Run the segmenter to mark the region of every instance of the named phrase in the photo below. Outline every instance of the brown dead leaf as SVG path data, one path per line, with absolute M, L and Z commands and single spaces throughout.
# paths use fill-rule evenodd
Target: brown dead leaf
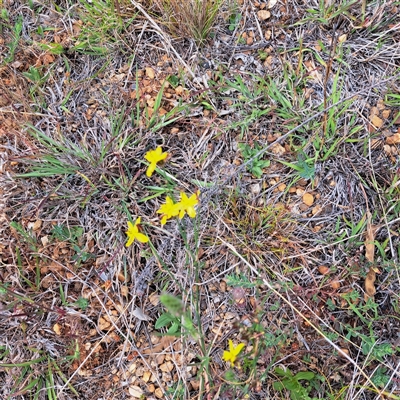
M 261 10 L 257 12 L 258 18 L 261 20 L 265 20 L 269 18 L 270 18 L 271 14 L 269 11 L 265 10 Z
M 386 144 L 391 145 L 395 144 L 399 144 L 400 142 L 400 133 L 397 133 L 393 135 L 386 138 Z
M 341 348 L 338 353 L 340 353 L 338 354 L 344 358 L 347 358 L 350 354 L 349 350 L 345 348 Z
M 284 183 L 282 183 L 278 185 L 278 189 L 280 192 L 284 192 L 286 188 L 286 184 Z
M 329 273 L 330 271 L 329 267 L 322 265 L 318 267 L 318 271 L 323 275 L 325 275 Z
M 53 330 L 56 334 L 56 335 L 60 336 L 61 334 L 61 328 L 59 324 L 57 323 L 56 322 L 53 326 Z
M 374 285 L 376 278 L 376 273 L 373 267 L 372 266 L 367 274 L 365 281 L 365 290 L 364 299 L 366 302 L 369 298 L 373 298 L 376 292 L 375 285 Z
M 368 212 L 367 215 L 367 227 L 366 238 L 365 242 L 366 254 L 365 255 L 367 260 L 372 263 L 374 262 L 374 247 L 375 249 L 374 240 L 375 233 L 371 223 L 371 219 L 372 217 L 370 212 Z
M 145 70 L 146 75 L 150 80 L 154 79 L 155 75 L 154 69 L 150 67 L 146 67 Z
M 317 68 L 313 60 L 312 59 L 310 60 L 304 61 L 304 64 L 308 72 L 310 77 L 315 81 L 321 83 L 323 82 L 323 76 L 321 72 L 319 72 L 319 68 Z
M 303 203 L 307 205 L 307 206 L 311 206 L 314 202 L 314 196 L 312 194 L 308 193 L 304 193 L 303 198 L 302 196 Z
M 286 150 L 281 144 L 277 143 L 273 145 L 272 145 L 270 150 L 271 150 L 272 153 L 278 155 L 283 155 L 286 151 Z
M 384 121 L 376 115 L 371 115 L 370 118 L 371 123 L 377 128 L 381 128 L 384 122 Z
M 315 205 L 317 206 L 313 207 L 312 211 L 312 215 L 316 215 L 320 213 L 322 210 L 322 206 L 318 205 Z
M 32 231 L 36 231 L 40 229 L 42 225 L 42 220 L 35 220 L 37 221 L 28 223 L 28 228 L 34 230 Z
M 370 263 L 374 263 L 374 257 L 375 243 L 374 245 L 375 231 L 371 222 L 372 217 L 370 211 L 367 214 L 367 228 L 365 244 L 365 254 L 366 258 Z M 372 266 L 368 271 L 365 281 L 365 292 L 364 299 L 366 302 L 369 298 L 373 298 L 376 292 L 375 288 L 374 283 L 376 279 L 376 273 Z
M 133 385 L 128 388 L 128 390 L 129 394 L 133 397 L 138 399 L 142 397 L 144 393 L 142 389 L 139 386 Z
M 340 288 L 341 286 L 340 281 L 338 280 L 333 280 L 331 283 L 331 287 L 336 290 Z

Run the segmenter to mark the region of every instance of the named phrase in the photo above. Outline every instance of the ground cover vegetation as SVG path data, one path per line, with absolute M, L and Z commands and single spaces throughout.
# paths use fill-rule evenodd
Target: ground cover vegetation
M 0 23 L 0 398 L 8 399 L 400 399 L 400 162 L 400 1 L 388 0 L 266 0 L 80 0 L 1 0 Z

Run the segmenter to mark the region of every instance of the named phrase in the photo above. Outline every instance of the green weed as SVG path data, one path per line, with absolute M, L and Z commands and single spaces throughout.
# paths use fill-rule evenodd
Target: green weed
M 96 257 L 94 255 L 84 250 L 81 246 L 81 240 L 84 232 L 82 227 L 61 225 L 57 225 L 53 227 L 51 233 L 52 237 L 60 241 L 65 241 L 70 243 L 75 253 L 72 257 L 71 260 L 75 262 L 77 267 L 91 259 Z
M 12 38 L 11 42 L 7 45 L 9 49 L 9 53 L 7 57 L 5 57 L 4 62 L 4 64 L 11 63 L 14 59 L 15 53 L 21 36 L 23 24 L 23 20 L 22 16 L 19 16 L 16 20 L 14 25 L 13 27 Z M 8 17 L 4 9 L 2 9 L 2 19 L 7 20 L 8 20 Z
M 186 334 L 196 339 L 200 336 L 194 326 L 192 319 L 189 312 L 185 311 L 182 301 L 176 297 L 168 294 L 164 294 L 160 296 L 160 301 L 168 311 L 160 315 L 155 324 L 155 329 L 160 329 L 164 327 L 169 326 L 169 327 L 166 333 L 168 335 L 177 335 Z
M 294 375 L 289 369 L 276 368 L 273 372 L 281 378 L 281 380 L 273 383 L 274 390 L 282 391 L 285 389 L 290 392 L 290 398 L 293 400 L 304 400 L 319 399 L 317 398 L 311 398 L 309 394 L 313 386 L 309 385 L 303 386 L 304 385 L 301 381 L 305 381 L 311 383 L 316 377 L 315 373 L 308 371 L 304 371 L 299 372 Z
M 326 25 L 328 25 L 332 19 L 334 19 L 341 15 L 345 15 L 354 19 L 352 15 L 349 10 L 350 10 L 352 6 L 361 3 L 357 0 L 343 0 L 336 2 L 332 3 L 328 3 L 323 0 L 319 0 L 318 8 L 309 8 L 306 10 L 308 15 L 303 19 L 294 25 L 298 25 L 303 24 L 307 22 L 320 23 Z
M 40 399 L 41 393 L 45 392 L 48 400 L 53 400 L 57 399 L 56 384 L 55 377 L 59 378 L 65 383 L 67 383 L 67 379 L 54 359 L 43 351 L 30 348 L 30 352 L 38 353 L 39 357 L 26 361 L 18 363 L 0 363 L 0 367 L 6 371 L 9 370 L 18 370 L 18 375 L 14 374 L 18 378 L 16 378 L 9 398 L 29 395 L 31 399 Z M 68 382 L 67 386 L 75 396 L 79 396 L 75 388 Z M 37 372 L 40 367 L 43 373 L 38 376 Z
M 75 51 L 79 53 L 99 56 L 104 55 L 110 52 L 114 43 L 118 42 L 118 39 L 122 40 L 122 34 L 135 19 L 136 15 L 133 15 L 129 18 L 124 20 L 119 14 L 115 6 L 115 2 L 111 0 L 95 0 L 91 1 L 80 1 L 81 8 L 79 9 L 78 14 L 83 23 L 79 35 L 74 44 L 69 51 Z
M 250 159 L 252 161 L 247 164 L 248 171 L 252 173 L 256 178 L 260 178 L 263 174 L 263 169 L 270 166 L 270 160 L 263 160 L 255 157 L 262 148 L 256 141 L 252 149 L 247 143 L 239 143 L 239 148 L 242 153 L 243 158 L 245 163 L 249 162 Z

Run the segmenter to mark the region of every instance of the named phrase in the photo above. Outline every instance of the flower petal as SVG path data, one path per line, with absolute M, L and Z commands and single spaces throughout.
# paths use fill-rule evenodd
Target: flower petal
M 154 172 L 156 168 L 156 163 L 151 163 L 148 167 L 146 172 L 146 176 L 149 177 L 151 177 Z
M 186 210 L 188 215 L 192 218 L 194 218 L 196 216 L 196 212 L 194 208 L 195 207 L 188 207 Z
M 236 346 L 235 347 L 234 352 L 235 358 L 236 358 L 237 354 L 238 356 L 241 351 L 245 346 L 245 344 L 244 343 L 240 343 Z
M 138 231 L 135 235 L 135 237 L 139 242 L 144 243 L 148 242 L 149 240 L 149 238 L 145 235 L 139 232 Z
M 222 357 L 224 361 L 231 361 L 231 354 L 230 352 L 225 350 L 223 353 L 223 356 Z
M 134 241 L 135 237 L 133 236 L 129 236 L 127 241 L 125 245 L 127 247 L 131 246 Z

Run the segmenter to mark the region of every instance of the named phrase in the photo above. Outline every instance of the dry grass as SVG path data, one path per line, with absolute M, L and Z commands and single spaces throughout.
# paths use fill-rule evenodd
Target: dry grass
M 166 26 L 172 36 L 176 38 L 194 39 L 197 44 L 201 46 L 205 44 L 218 17 L 222 12 L 223 7 L 227 1 L 225 0 L 192 0 L 183 2 L 175 0 L 153 0 L 156 12 L 160 13 L 162 23 Z

